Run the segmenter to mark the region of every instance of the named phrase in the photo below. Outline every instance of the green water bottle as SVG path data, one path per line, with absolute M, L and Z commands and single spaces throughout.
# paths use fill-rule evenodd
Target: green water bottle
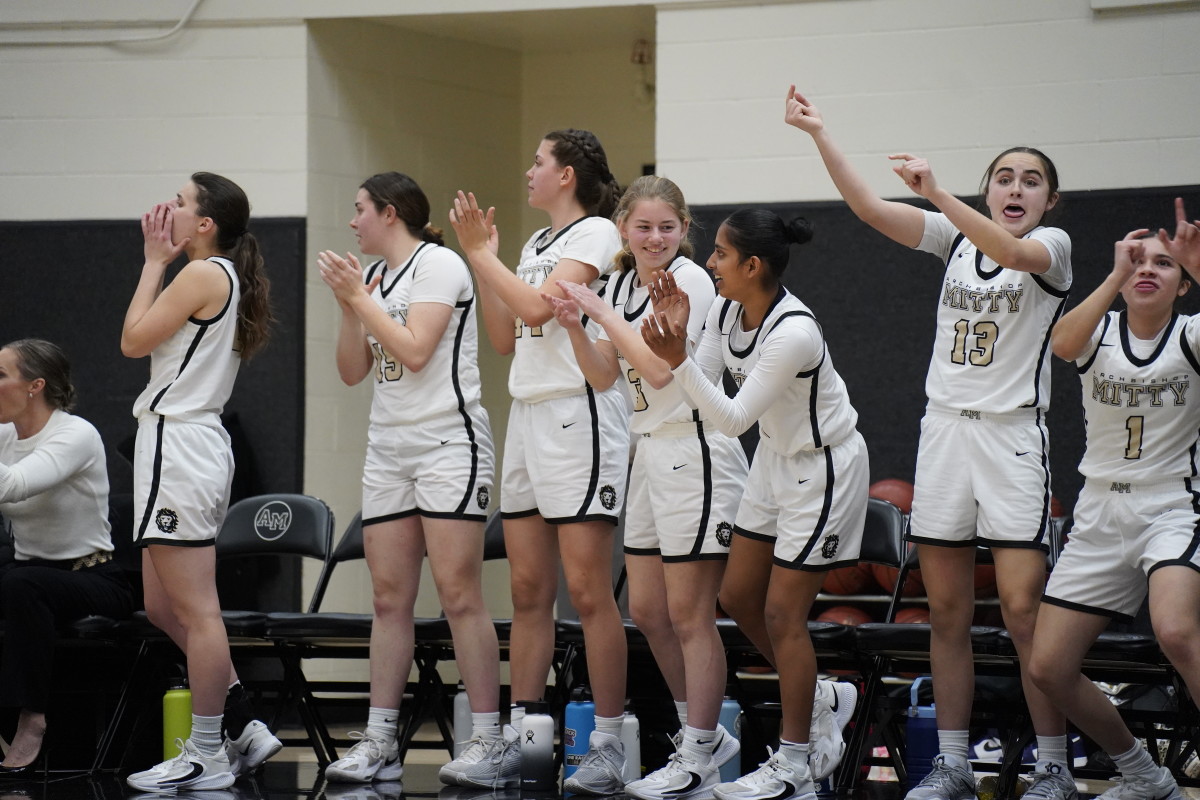
M 186 740 L 190 736 L 192 720 L 192 698 L 186 680 L 179 680 L 171 684 L 162 701 L 163 756 L 164 760 L 172 759 L 181 753 L 176 740 Z

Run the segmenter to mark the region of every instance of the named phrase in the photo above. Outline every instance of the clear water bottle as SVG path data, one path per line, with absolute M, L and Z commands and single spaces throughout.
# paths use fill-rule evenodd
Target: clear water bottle
M 719 719 L 719 723 L 728 733 L 740 742 L 742 725 L 742 710 L 740 704 L 735 700 L 725 696 L 722 702 Z M 740 753 L 720 767 L 720 782 L 731 782 L 742 776 Z
M 468 695 L 461 680 L 458 685 L 453 705 L 453 757 L 457 758 L 461 754 L 466 742 L 470 739 L 473 729 L 473 719 Z
M 939 748 L 937 733 L 935 705 L 923 706 L 919 704 L 919 686 L 927 679 L 924 675 L 913 682 L 910 692 L 910 706 L 907 713 L 906 730 L 905 768 L 907 773 L 908 787 L 911 789 L 932 771 L 933 759 L 937 756 Z
M 549 712 L 549 704 L 542 702 L 529 702 L 525 704 L 525 713 L 520 738 L 520 753 L 521 757 L 520 784 L 522 793 L 555 793 L 558 789 L 557 770 L 555 766 L 554 747 L 555 723 Z
M 624 750 L 625 759 L 624 778 L 626 784 L 641 778 L 640 729 L 638 719 L 632 712 L 627 710 L 624 714 L 622 722 L 620 739 Z
M 588 751 L 590 734 L 595 729 L 595 705 L 587 688 L 582 686 L 574 689 L 571 694 L 571 699 L 565 708 L 564 718 L 563 749 L 564 779 L 570 777 L 576 770 L 579 764 Z
M 190 737 L 192 721 L 192 700 L 187 681 L 180 679 L 172 683 L 162 698 L 163 760 L 169 760 L 179 755 L 180 751 L 175 740 L 185 740 Z

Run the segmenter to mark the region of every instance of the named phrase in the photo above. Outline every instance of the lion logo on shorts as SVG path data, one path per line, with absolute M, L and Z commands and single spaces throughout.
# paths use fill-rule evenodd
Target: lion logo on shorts
M 730 546 L 733 533 L 733 526 L 727 521 L 723 521 L 718 524 L 716 531 L 716 539 L 719 545 L 726 547 Z
M 602 506 L 607 510 L 614 510 L 617 500 L 617 494 L 614 488 L 610 485 L 604 485 L 599 492 L 599 496 Z
M 830 534 L 825 537 L 822 544 L 821 551 L 822 556 L 827 559 L 831 559 L 836 555 L 840 541 L 838 534 Z
M 490 498 L 488 487 L 483 486 L 478 489 L 476 497 L 476 501 L 480 509 L 484 510 L 488 507 Z
M 155 521 L 156 527 L 163 533 L 173 534 L 177 531 L 179 519 L 177 512 L 172 509 L 163 507 L 156 512 Z

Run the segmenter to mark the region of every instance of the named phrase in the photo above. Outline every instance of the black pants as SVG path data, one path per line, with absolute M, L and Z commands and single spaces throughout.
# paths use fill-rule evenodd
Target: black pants
M 0 614 L 5 620 L 3 643 L 0 653 L 0 707 L 13 707 L 44 713 L 48 707 L 51 690 L 53 658 L 59 627 L 92 614 L 121 618 L 133 613 L 131 591 L 121 568 L 112 562 L 76 571 L 47 563 L 15 561 L 0 567 Z

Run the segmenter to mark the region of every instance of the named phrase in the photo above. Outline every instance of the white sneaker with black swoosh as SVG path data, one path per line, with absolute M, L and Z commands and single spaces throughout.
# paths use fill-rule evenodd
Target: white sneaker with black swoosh
M 780 751 L 771 752 L 768 747 L 769 758 L 756 770 L 732 782 L 718 784 L 712 791 L 716 800 L 788 800 L 793 797 L 799 800 L 816 800 L 815 786 L 810 775 L 795 770 L 785 754 Z
M 130 775 L 126 781 L 131 787 L 144 792 L 160 793 L 173 793 L 180 790 L 204 790 L 225 789 L 233 785 L 235 777 L 230 769 L 228 758 L 223 748 L 211 757 L 200 753 L 190 739 L 176 741 L 176 745 L 180 750 L 180 754 L 148 770 Z
M 712 758 L 715 766 L 719 769 L 740 753 L 740 742 L 722 725 L 718 723 L 715 732 L 716 736 L 712 752 Z M 677 751 L 682 745 L 683 731 L 681 730 L 672 737 L 672 741 Z
M 665 800 L 689 798 L 693 800 L 705 800 L 712 797 L 714 788 L 719 780 L 719 768 L 713 758 L 708 763 L 702 764 L 690 758 L 682 752 L 675 752 L 670 756 L 666 765 L 642 778 L 626 785 L 624 791 L 626 795 L 645 800 Z
M 833 773 L 842 760 L 846 745 L 842 731 L 853 717 L 858 700 L 858 689 L 853 683 L 818 680 L 814 700 L 810 731 L 809 767 L 814 783 L 823 780 Z
M 282 749 L 282 743 L 269 729 L 265 724 L 258 720 L 253 720 L 246 725 L 240 736 L 235 739 L 227 739 L 225 743 L 226 752 L 230 762 L 231 770 L 235 776 L 248 774 Z
M 345 755 L 327 766 L 325 770 L 326 780 L 344 782 L 397 781 L 402 777 L 403 767 L 400 762 L 398 745 L 393 739 L 390 743 L 365 733 L 356 731 L 348 733 L 350 738 L 359 740 Z

